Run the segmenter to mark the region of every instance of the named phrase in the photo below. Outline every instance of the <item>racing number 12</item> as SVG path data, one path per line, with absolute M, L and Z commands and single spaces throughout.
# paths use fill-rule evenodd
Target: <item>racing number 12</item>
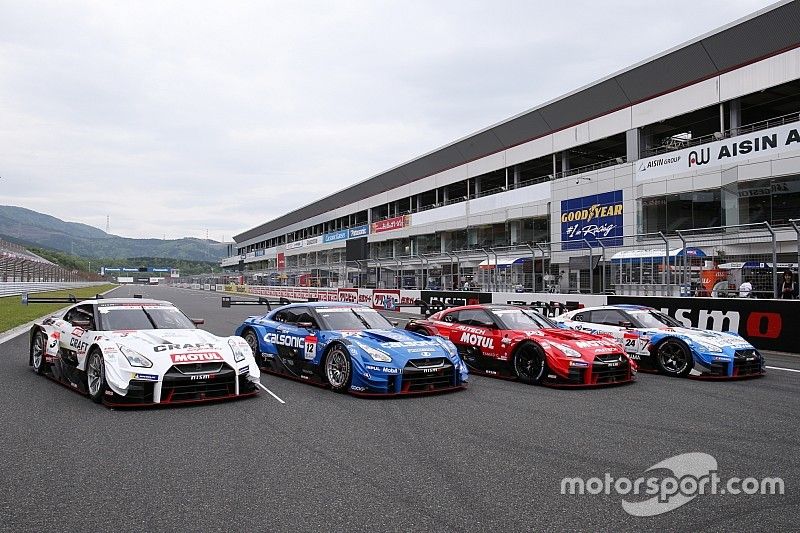
M 313 360 L 316 355 L 316 336 L 307 336 L 304 341 L 305 353 L 305 360 Z

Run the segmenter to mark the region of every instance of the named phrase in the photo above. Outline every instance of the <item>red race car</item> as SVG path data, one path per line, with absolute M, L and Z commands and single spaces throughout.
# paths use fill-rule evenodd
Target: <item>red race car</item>
M 539 383 L 563 386 L 593 386 L 626 383 L 634 380 L 636 365 L 614 340 L 574 330 L 561 329 L 556 324 L 534 311 L 512 306 L 487 304 L 455 307 L 434 314 L 427 319 L 410 321 L 405 329 L 429 335 L 441 335 L 454 343 L 471 372 L 515 379 L 532 384 Z

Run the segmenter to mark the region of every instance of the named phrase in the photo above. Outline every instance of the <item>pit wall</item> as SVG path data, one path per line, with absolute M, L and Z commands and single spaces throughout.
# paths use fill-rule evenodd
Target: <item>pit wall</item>
M 369 305 L 376 309 L 392 309 L 410 313 L 421 313 L 420 308 L 413 305 L 417 299 L 429 303 L 435 300 L 450 305 L 461 305 L 486 303 L 526 305 L 541 302 L 547 303 L 574 304 L 590 307 L 612 304 L 638 304 L 660 309 L 687 326 L 719 331 L 736 331 L 756 347 L 761 349 L 800 354 L 800 300 L 772 300 L 766 299 L 630 296 L 539 293 L 448 291 L 373 289 L 224 285 L 178 284 L 179 287 L 222 292 L 246 294 L 302 301 L 312 298 L 322 301 L 342 301 Z

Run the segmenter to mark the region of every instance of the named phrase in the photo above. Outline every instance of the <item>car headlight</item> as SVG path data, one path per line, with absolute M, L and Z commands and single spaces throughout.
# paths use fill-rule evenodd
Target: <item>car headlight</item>
M 147 358 L 141 354 L 125 346 L 118 344 L 120 351 L 127 359 L 130 366 L 134 367 L 149 368 L 153 366 L 152 362 Z
M 240 362 L 245 360 L 246 354 L 243 348 L 233 339 L 229 339 L 228 344 L 232 350 L 234 357 L 235 362 Z
M 387 363 L 392 361 L 391 357 L 387 353 L 364 344 L 358 343 L 359 348 L 360 348 L 370 356 L 374 361 L 379 362 L 383 362 Z
M 550 344 L 555 347 L 563 353 L 568 357 L 576 358 L 580 358 L 582 357 L 580 353 L 573 349 L 568 346 L 558 343 L 550 341 Z
M 440 337 L 436 337 L 437 342 L 449 353 L 449 355 L 454 357 L 458 355 L 458 350 L 452 342 L 447 340 Z

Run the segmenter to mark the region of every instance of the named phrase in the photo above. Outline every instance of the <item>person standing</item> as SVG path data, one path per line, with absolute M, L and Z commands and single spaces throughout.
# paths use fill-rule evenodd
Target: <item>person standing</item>
M 797 286 L 793 279 L 793 276 L 790 270 L 786 270 L 783 274 L 783 278 L 781 286 L 780 297 L 782 299 L 795 299 L 797 295 Z

